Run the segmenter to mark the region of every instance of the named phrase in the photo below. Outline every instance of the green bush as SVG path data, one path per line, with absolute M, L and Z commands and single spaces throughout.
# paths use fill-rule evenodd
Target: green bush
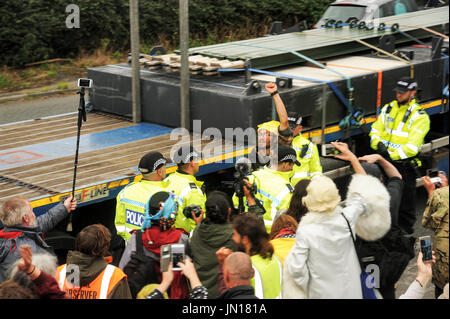
M 27 63 L 61 57 L 75 57 L 82 50 L 89 52 L 100 47 L 123 52 L 129 49 L 129 0 L 74 0 L 80 9 L 80 28 L 67 29 L 65 22 L 68 15 L 64 10 L 71 1 L 63 0 L 1 0 L 0 5 L 0 16 L 2 22 L 0 26 L 0 65 L 21 66 Z M 255 26 L 261 27 L 274 21 L 282 21 L 286 27 L 305 19 L 311 25 L 316 22 L 327 6 L 333 0 L 190 0 L 189 13 L 190 34 L 197 39 L 205 39 L 209 43 L 217 38 L 217 33 L 223 29 L 230 30 Z M 139 0 L 139 22 L 141 43 L 153 43 L 157 45 L 162 38 L 171 43 L 178 43 L 178 0 Z M 101 39 L 109 39 L 106 43 Z

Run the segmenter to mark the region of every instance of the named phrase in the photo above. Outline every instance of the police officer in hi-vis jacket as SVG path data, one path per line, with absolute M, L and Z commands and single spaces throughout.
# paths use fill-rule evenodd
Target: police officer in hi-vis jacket
M 142 228 L 144 215 L 149 198 L 154 194 L 161 191 L 167 191 L 168 182 L 162 181 L 166 176 L 166 164 L 168 161 L 160 152 L 150 152 L 141 158 L 138 168 L 144 177 L 138 183 L 133 183 L 127 186 L 118 194 L 117 199 L 115 222 L 117 233 L 127 241 L 131 236 L 130 232 Z
M 421 163 L 417 156 L 424 142 L 424 139 L 430 128 L 430 120 L 428 115 L 415 99 L 415 95 L 418 88 L 417 82 L 413 79 L 409 77 L 403 77 L 398 80 L 395 89 L 396 95 L 396 99 L 383 107 L 377 119 L 373 124 L 369 135 L 371 139 L 371 147 L 384 157 L 392 162 L 402 175 L 404 182 L 404 189 L 399 214 L 399 226 L 404 229 L 407 233 L 412 234 L 414 225 L 416 220 L 415 210 L 416 178 L 416 168 L 421 166 Z

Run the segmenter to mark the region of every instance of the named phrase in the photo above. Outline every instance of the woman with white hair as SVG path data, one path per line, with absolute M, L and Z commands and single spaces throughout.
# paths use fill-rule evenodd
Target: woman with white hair
M 349 186 L 347 200 L 342 203 L 337 187 L 331 179 L 325 176 L 321 176 L 313 179 L 307 188 L 307 194 L 302 200 L 304 205 L 308 208 L 308 212 L 301 220 L 297 231 L 295 244 L 285 261 L 283 284 L 283 298 L 340 299 L 362 299 L 361 276 L 360 264 L 354 246 L 349 227 L 359 236 L 368 240 L 374 240 L 384 235 L 390 227 L 389 196 L 384 186 L 376 178 L 365 175 L 355 174 Z

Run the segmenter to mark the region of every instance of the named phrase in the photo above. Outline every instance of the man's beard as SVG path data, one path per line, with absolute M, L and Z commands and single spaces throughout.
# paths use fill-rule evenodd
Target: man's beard
M 408 96 L 407 98 L 405 98 L 402 100 L 397 99 L 398 103 L 401 104 L 406 104 L 408 102 L 409 98 Z

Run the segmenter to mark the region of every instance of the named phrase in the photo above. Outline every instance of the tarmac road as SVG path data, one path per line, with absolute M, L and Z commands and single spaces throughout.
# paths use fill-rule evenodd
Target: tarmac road
M 45 97 L 28 100 L 20 100 L 0 103 L 0 124 L 16 122 L 31 119 L 35 119 L 43 117 L 72 112 L 77 112 L 79 103 L 79 95 L 73 94 Z
M 69 94 L 35 99 L 31 100 L 22 100 L 0 103 L 0 124 L 15 122 L 66 113 L 78 111 L 79 97 L 77 94 Z M 433 232 L 425 229 L 421 226 L 422 215 L 426 205 L 427 195 L 423 187 L 417 189 L 416 204 L 416 212 L 417 220 L 414 229 L 413 235 L 416 239 L 420 236 L 429 235 L 433 236 Z M 416 244 L 416 254 L 415 258 L 411 260 L 408 266 L 398 282 L 396 293 L 397 298 L 406 291 L 409 286 L 415 279 L 417 272 L 416 262 L 419 249 Z M 427 287 L 424 299 L 434 299 L 434 286 L 431 282 Z

